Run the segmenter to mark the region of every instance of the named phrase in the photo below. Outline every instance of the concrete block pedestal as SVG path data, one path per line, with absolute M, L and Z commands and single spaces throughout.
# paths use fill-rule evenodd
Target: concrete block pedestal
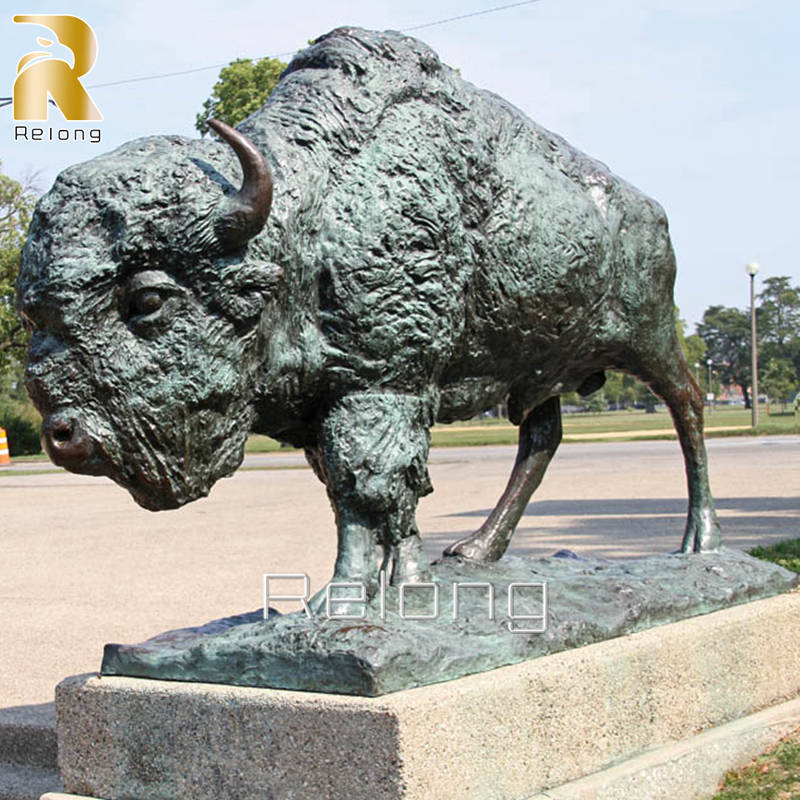
M 93 675 L 66 679 L 57 689 L 59 763 L 67 795 L 44 795 L 49 800 L 84 797 L 106 800 L 323 800 L 417 800 L 507 800 L 526 798 L 688 798 L 708 796 L 708 785 L 730 767 L 742 763 L 800 724 L 800 650 L 800 593 L 796 591 L 611 640 L 448 682 L 373 698 Z M 664 769 L 684 758 L 682 769 Z

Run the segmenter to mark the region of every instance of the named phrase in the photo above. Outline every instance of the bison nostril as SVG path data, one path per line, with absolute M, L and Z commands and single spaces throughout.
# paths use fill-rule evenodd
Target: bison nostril
M 71 421 L 60 420 L 53 423 L 51 433 L 54 442 L 61 444 L 67 444 L 72 438 L 74 429 Z
M 57 412 L 44 418 L 42 430 L 42 443 L 50 459 L 56 464 L 72 471 L 88 474 L 103 474 L 103 462 L 96 457 L 95 445 L 87 430 L 85 421 L 80 416 L 68 410 Z

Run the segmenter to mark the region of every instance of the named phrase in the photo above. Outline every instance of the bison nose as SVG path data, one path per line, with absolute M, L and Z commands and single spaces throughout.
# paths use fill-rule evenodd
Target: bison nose
M 76 418 L 70 415 L 56 413 L 44 418 L 42 429 L 42 440 L 44 448 L 50 458 L 54 463 L 71 471 L 82 472 L 88 471 L 94 455 L 94 447 L 92 441 Z

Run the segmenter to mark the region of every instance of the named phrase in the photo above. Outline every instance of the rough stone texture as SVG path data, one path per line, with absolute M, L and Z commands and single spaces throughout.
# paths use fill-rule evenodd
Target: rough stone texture
M 715 794 L 723 773 L 742 766 L 772 747 L 782 738 L 800 727 L 800 700 L 793 700 L 702 733 L 692 738 L 651 751 L 598 773 L 535 795 L 528 800 L 706 800 Z
M 398 589 L 388 586 L 385 599 L 386 619 L 381 618 L 379 596 L 366 609 L 352 608 L 349 613 L 365 613 L 364 619 L 327 619 L 323 611 L 312 618 L 301 612 L 264 621 L 261 611 L 220 620 L 198 628 L 167 632 L 139 645 L 106 645 L 102 674 L 121 675 L 363 695 L 376 695 L 447 680 L 606 639 L 788 590 L 799 582 L 796 574 L 732 549 L 720 553 L 660 555 L 621 563 L 579 558 L 573 554 L 537 560 L 510 557 L 489 566 L 448 558 L 432 566 L 432 576 L 440 588 L 439 617 L 412 621 L 399 616 Z M 547 584 L 547 628 L 541 633 L 510 633 L 508 586 L 514 582 Z M 459 618 L 453 621 L 452 585 L 456 582 L 491 582 L 495 588 L 494 619 L 489 619 L 486 589 L 459 590 Z M 433 588 L 408 589 L 405 614 L 431 615 Z M 538 589 L 516 589 L 515 614 L 536 613 L 543 609 Z M 514 628 L 538 628 L 540 621 L 513 620 Z M 271 592 L 282 593 L 286 584 L 277 584 Z
M 216 800 L 220 798 L 302 800 L 309 798 L 464 800 L 512 800 L 588 775 L 647 750 L 676 742 L 800 694 L 800 592 L 793 592 L 454 681 L 371 698 L 112 677 L 84 676 L 65 680 L 57 689 L 60 763 L 67 791 L 115 800 Z

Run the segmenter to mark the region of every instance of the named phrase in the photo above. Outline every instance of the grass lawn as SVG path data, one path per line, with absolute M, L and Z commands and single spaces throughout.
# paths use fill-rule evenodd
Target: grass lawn
M 257 453 L 274 452 L 289 448 L 283 448 L 279 442 L 266 436 L 256 434 L 252 434 L 248 439 L 245 448 L 245 453 Z
M 581 440 L 603 439 L 662 438 L 674 438 L 672 421 L 667 410 L 649 414 L 639 410 L 607 412 L 594 414 L 582 413 L 564 415 L 563 421 L 565 441 L 569 441 L 572 435 Z M 432 431 L 432 447 L 517 444 L 517 429 L 506 420 L 486 418 L 447 425 L 436 425 Z M 741 407 L 720 407 L 705 415 L 705 425 L 708 436 L 750 435 L 750 412 Z M 792 413 L 781 414 L 777 412 L 768 415 L 762 406 L 757 435 L 800 433 L 800 429 Z M 269 437 L 254 435 L 248 439 L 246 453 L 280 451 L 280 445 Z
M 730 771 L 726 776 L 718 792 L 711 800 L 797 800 L 800 796 L 800 729 L 783 739 L 776 748 L 758 757 L 748 765 L 740 769 Z
M 661 411 L 651 414 L 641 411 L 609 411 L 598 414 L 564 414 L 564 440 L 569 441 L 571 437 L 582 440 L 614 438 L 619 439 L 648 438 L 658 439 L 675 437 L 671 419 L 668 411 Z M 485 444 L 515 444 L 517 440 L 517 430 L 507 420 L 487 419 L 449 425 L 437 425 L 432 432 L 433 447 L 462 446 Z M 706 409 L 706 431 L 709 436 L 750 435 L 750 412 L 740 407 L 713 409 L 710 415 Z M 757 434 L 800 433 L 793 414 L 773 414 L 768 416 L 763 408 Z
M 766 547 L 756 547 L 747 552 L 760 559 L 773 562 L 787 569 L 800 573 L 800 539 L 793 539 L 779 542 L 773 545 Z
M 599 432 L 672 428 L 671 417 L 665 409 L 650 414 L 638 411 L 605 412 L 598 414 L 587 414 L 583 413 L 564 415 L 564 433 Z M 707 407 L 704 413 L 704 422 L 706 430 L 723 427 L 751 427 L 751 412 L 740 406 L 715 407 L 710 413 Z M 789 433 L 794 426 L 794 415 L 789 413 L 782 415 L 778 411 L 768 416 L 762 405 L 760 409 L 760 427 L 779 429 Z
M 592 414 L 582 413 L 564 415 L 563 422 L 565 442 L 574 436 L 577 440 L 649 438 L 674 438 L 673 424 L 668 411 L 662 411 L 649 414 L 643 411 L 621 411 Z M 515 444 L 517 440 L 517 430 L 505 420 L 485 419 L 447 425 L 436 425 L 432 432 L 432 446 L 463 446 L 493 444 Z M 750 412 L 741 407 L 722 407 L 705 414 L 705 427 L 708 436 L 748 435 L 752 433 Z M 762 408 L 757 434 L 800 433 L 793 414 L 773 414 L 768 416 Z

